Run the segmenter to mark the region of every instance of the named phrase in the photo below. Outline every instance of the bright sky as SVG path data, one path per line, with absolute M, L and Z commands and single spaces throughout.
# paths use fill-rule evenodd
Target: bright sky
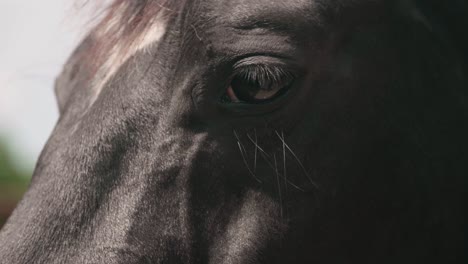
M 20 164 L 32 166 L 35 162 L 51 131 L 57 119 L 58 115 L 53 90 L 53 82 L 66 60 L 86 31 L 84 19 L 79 20 L 84 14 L 74 9 L 72 1 L 62 0 L 0 0 L 0 137 L 10 140 L 9 144 L 13 149 L 15 156 Z

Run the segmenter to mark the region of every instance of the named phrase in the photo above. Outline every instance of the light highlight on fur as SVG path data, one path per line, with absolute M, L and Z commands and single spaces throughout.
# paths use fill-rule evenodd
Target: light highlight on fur
M 164 12 L 160 12 L 157 16 L 150 20 L 150 26 L 140 33 L 140 37 L 129 46 L 127 46 L 125 42 L 119 42 L 112 46 L 110 50 L 106 52 L 106 57 L 102 64 L 98 67 L 93 79 L 92 80 L 92 85 L 93 96 L 90 101 L 90 105 L 94 102 L 109 81 L 126 61 L 138 52 L 143 51 L 149 47 L 157 44 L 160 40 L 166 31 L 167 20 L 164 17 Z M 105 38 L 110 33 L 121 35 L 122 39 L 124 38 L 124 33 L 121 27 L 122 23 L 125 23 L 124 19 L 129 19 L 124 16 L 124 13 L 126 6 L 121 6 L 112 19 L 108 21 L 104 27 L 98 29 L 95 33 L 96 38 Z

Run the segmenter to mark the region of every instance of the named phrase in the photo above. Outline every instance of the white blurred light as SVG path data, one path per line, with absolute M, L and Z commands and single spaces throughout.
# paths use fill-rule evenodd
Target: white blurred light
M 0 0 L 0 7 L 0 136 L 6 137 L 10 140 L 9 144 L 13 149 L 17 162 L 30 167 L 35 162 L 53 127 L 58 116 L 53 90 L 53 84 L 64 63 L 86 31 L 83 13 L 73 9 L 73 1 L 55 0 L 40 1 L 34 0 L 25 1 L 11 0 Z

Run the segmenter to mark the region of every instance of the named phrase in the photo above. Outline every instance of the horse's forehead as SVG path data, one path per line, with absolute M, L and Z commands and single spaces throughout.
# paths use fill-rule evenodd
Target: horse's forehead
M 287 1 L 271 0 L 259 0 L 255 1 L 245 0 L 200 0 L 200 6 L 204 6 L 208 9 L 198 8 L 199 12 L 206 13 L 202 15 L 214 16 L 226 22 L 231 22 L 236 24 L 252 22 L 252 21 L 261 22 L 279 22 L 293 24 L 296 22 L 302 22 L 309 23 L 321 17 L 324 12 L 339 12 L 349 7 L 360 7 L 372 5 L 375 6 L 385 4 L 386 0 L 336 0 L 332 1 L 328 0 L 291 0 Z M 361 16 L 366 13 L 360 12 Z M 372 9 L 368 9 L 370 13 Z
M 193 6 L 179 10 L 178 14 L 189 18 L 191 26 L 184 30 L 195 30 L 203 24 L 203 30 L 213 27 L 220 30 L 213 30 L 217 35 L 213 37 L 214 41 L 222 42 L 224 38 L 219 38 L 219 34 L 224 35 L 228 34 L 223 27 L 246 29 L 265 26 L 285 31 L 289 35 L 299 34 L 303 35 L 309 33 L 303 27 L 320 26 L 323 21 L 323 15 L 331 9 L 335 10 L 353 5 L 384 3 L 384 0 L 356 0 L 350 1 L 338 0 L 334 1 L 318 0 L 291 0 L 286 2 L 277 0 L 260 0 L 256 1 L 244 0 L 201 0 L 191 2 L 186 0 L 186 5 Z M 100 62 L 99 67 L 91 79 L 89 105 L 93 104 L 106 86 L 122 71 L 122 67 L 131 57 L 140 52 L 157 47 L 166 32 L 171 31 L 170 27 L 175 26 L 168 22 L 174 14 L 167 16 L 169 11 L 163 8 L 159 14 L 147 22 L 151 25 L 144 28 L 137 40 L 129 46 L 117 41 L 107 53 L 106 59 Z M 103 27 L 97 30 L 94 37 L 98 39 L 105 38 L 107 32 L 121 32 L 113 27 L 120 28 L 125 21 L 121 21 L 122 16 L 118 9 L 111 20 Z M 157 56 L 166 56 L 164 53 Z
M 269 0 L 250 1 L 246 0 L 222 1 L 202 0 L 195 4 L 199 7 L 196 12 L 191 13 L 193 19 L 212 20 L 212 17 L 216 17 L 218 21 L 226 25 L 234 27 L 247 27 L 259 21 L 264 23 L 268 23 L 274 25 L 286 22 L 284 16 L 288 16 L 289 24 L 294 20 L 304 22 L 306 17 L 303 14 L 305 10 L 309 10 L 316 5 L 316 1 L 304 0 L 292 0 L 285 3 L 283 1 Z M 167 10 L 162 9 L 161 13 L 148 22 L 152 25 L 147 27 L 140 33 L 140 37 L 133 45 L 129 46 L 122 45 L 118 42 L 114 45 L 94 76 L 92 84 L 92 98 L 89 100 L 93 103 L 105 87 L 121 68 L 123 64 L 134 55 L 145 50 L 156 47 L 170 26 L 168 22 Z M 98 29 L 95 34 L 96 38 L 106 37 L 107 32 L 119 32 L 112 27 L 121 27 L 121 15 L 118 9 L 114 17 L 103 27 Z M 183 12 L 189 12 L 190 8 L 185 8 Z
M 210 21 L 215 22 L 210 25 L 219 24 L 241 28 L 250 26 L 254 23 L 268 23 L 275 27 L 278 24 L 296 24 L 299 22 L 305 22 L 309 19 L 308 15 L 313 14 L 312 10 L 318 5 L 317 1 L 309 0 L 292 0 L 288 1 L 266 0 L 251 1 L 249 0 L 201 0 L 200 8 L 198 10 L 199 14 L 194 14 L 195 18 L 203 17 Z
M 217 16 L 229 17 L 231 19 L 237 19 L 245 17 L 260 16 L 267 15 L 276 16 L 284 12 L 295 13 L 293 12 L 299 13 L 303 10 L 317 5 L 319 1 L 303 0 L 292 0 L 288 1 L 266 0 L 251 1 L 247 0 L 223 0 L 219 1 L 213 0 L 203 0 L 204 4 L 214 11 Z

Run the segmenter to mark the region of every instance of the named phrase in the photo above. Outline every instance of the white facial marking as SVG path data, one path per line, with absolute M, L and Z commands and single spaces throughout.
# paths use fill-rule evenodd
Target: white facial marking
M 131 57 L 138 52 L 158 43 L 166 31 L 166 21 L 163 17 L 162 11 L 159 15 L 152 19 L 151 24 L 145 31 L 141 32 L 139 40 L 135 41 L 130 47 L 126 46 L 121 43 L 114 44 L 111 50 L 107 53 L 107 57 L 100 67 L 98 69 L 92 81 L 93 96 L 90 100 L 90 105 L 95 101 L 108 81 L 113 77 L 121 66 Z M 122 12 L 117 12 L 111 20 L 106 25 L 106 26 L 96 32 L 96 38 L 105 37 L 107 32 L 113 32 L 117 34 L 124 34 L 120 29 L 115 30 L 115 27 L 121 27 L 121 21 L 123 18 Z M 124 10 L 123 6 L 120 10 Z

